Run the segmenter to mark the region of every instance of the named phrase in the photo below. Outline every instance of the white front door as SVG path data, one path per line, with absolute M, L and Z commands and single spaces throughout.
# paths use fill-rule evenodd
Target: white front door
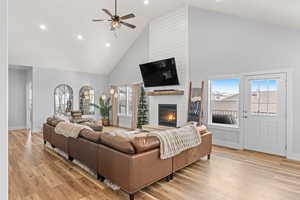
M 286 156 L 286 74 L 269 74 L 267 75 L 246 76 L 245 81 L 245 100 L 244 109 L 242 115 L 244 123 L 244 145 L 245 149 L 268 153 L 277 155 Z

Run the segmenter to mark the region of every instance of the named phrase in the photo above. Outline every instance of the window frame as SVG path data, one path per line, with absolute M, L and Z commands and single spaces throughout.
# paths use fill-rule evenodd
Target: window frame
M 209 78 L 207 84 L 208 84 L 207 97 L 207 106 L 208 104 L 207 113 L 207 122 L 208 126 L 226 128 L 236 129 L 240 129 L 241 127 L 241 121 L 240 117 L 241 109 L 242 91 L 242 85 L 243 81 L 242 77 L 238 76 L 221 76 L 219 77 L 215 77 Z M 217 123 L 213 123 L 212 121 L 211 102 L 211 95 L 212 85 L 212 81 L 222 80 L 226 80 L 227 79 L 239 79 L 239 97 L 237 115 L 237 123 L 233 125 L 227 124 Z
M 95 104 L 96 94 L 95 94 L 96 92 L 94 88 L 94 87 L 87 85 L 84 86 L 83 85 L 79 91 L 79 109 L 82 113 L 82 115 L 87 115 L 85 116 L 94 115 L 96 114 L 96 108 L 95 110 L 94 106 L 89 106 L 89 112 L 87 113 L 82 112 L 84 111 L 83 107 L 81 110 L 81 104 L 80 106 L 81 99 L 81 95 L 84 94 L 85 91 L 88 91 L 89 97 L 90 98 L 92 97 L 92 101 L 90 100 L 90 104 Z M 92 112 L 91 110 L 92 107 Z
M 60 84 L 56 86 L 54 90 L 54 115 L 63 115 L 67 116 L 73 109 L 74 99 L 74 94 L 73 89 L 70 85 L 66 84 Z M 62 91 L 62 88 L 64 92 L 62 98 L 63 96 L 63 102 L 62 104 L 65 110 L 64 112 L 59 112 L 58 108 L 60 104 L 58 103 L 60 103 L 57 98 L 59 98 L 58 93 L 59 95 L 59 91 Z M 67 106 L 68 106 L 67 103 L 69 101 L 71 105 L 70 106 L 70 111 L 68 112 L 66 112 Z M 64 96 L 67 94 L 68 94 L 67 98 Z M 65 92 L 68 90 L 68 93 Z M 65 102 L 66 100 L 67 99 L 67 102 Z
M 130 104 L 132 104 L 132 87 L 131 86 L 127 86 L 126 89 L 127 93 L 126 91 L 127 95 L 127 100 L 126 104 L 127 102 L 127 107 L 126 112 L 127 110 L 127 116 L 131 116 L 130 117 L 132 116 L 132 111 L 133 111 L 131 106 L 131 109 L 128 108 L 130 108 Z M 131 98 L 129 98 L 129 89 L 131 93 Z M 128 111 L 131 110 L 131 113 Z
M 126 87 L 125 93 L 125 97 L 126 99 L 124 100 L 125 102 L 125 113 L 121 113 L 120 110 L 120 98 L 121 100 L 120 95 L 122 93 L 124 93 L 123 88 L 127 86 L 119 86 L 118 89 L 118 116 L 126 116 L 127 113 L 127 89 Z
M 124 86 L 119 86 L 118 89 L 118 116 L 125 117 L 131 117 L 132 115 L 132 110 L 131 108 L 131 113 L 129 112 L 129 108 L 130 106 L 128 105 L 132 104 L 132 99 L 130 99 L 129 98 L 129 87 L 131 90 L 131 98 L 132 98 L 132 90 L 131 86 L 123 85 Z M 125 93 L 125 109 L 126 109 L 125 113 L 120 113 L 120 95 L 121 91 L 120 93 L 121 88 L 126 88 Z M 123 91 L 122 92 L 123 94 Z

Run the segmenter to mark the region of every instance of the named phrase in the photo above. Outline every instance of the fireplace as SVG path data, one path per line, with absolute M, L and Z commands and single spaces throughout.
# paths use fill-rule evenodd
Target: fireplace
M 177 105 L 175 104 L 159 104 L 158 107 L 158 113 L 159 125 L 165 126 L 176 127 L 177 125 Z

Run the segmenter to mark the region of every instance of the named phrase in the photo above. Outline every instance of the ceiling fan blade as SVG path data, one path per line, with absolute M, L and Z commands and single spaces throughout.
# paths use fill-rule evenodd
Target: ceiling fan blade
M 95 22 L 108 21 L 113 21 L 110 19 L 94 19 L 91 21 Z
M 136 16 L 132 13 L 121 17 L 120 18 L 121 20 L 125 20 L 128 19 L 133 18 Z
M 107 20 L 101 19 L 94 19 L 91 21 L 96 22 L 106 21 Z
M 110 12 L 110 11 L 106 9 L 102 9 L 102 11 L 103 11 L 112 18 L 113 18 L 113 16 Z
M 120 23 L 130 28 L 135 29 L 136 27 L 136 26 L 122 21 L 120 21 Z

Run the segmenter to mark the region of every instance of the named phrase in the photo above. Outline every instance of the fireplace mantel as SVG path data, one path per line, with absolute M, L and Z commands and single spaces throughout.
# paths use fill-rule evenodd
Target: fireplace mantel
M 148 91 L 146 94 L 149 96 L 159 96 L 174 95 L 184 95 L 184 90 L 172 90 L 168 91 Z

